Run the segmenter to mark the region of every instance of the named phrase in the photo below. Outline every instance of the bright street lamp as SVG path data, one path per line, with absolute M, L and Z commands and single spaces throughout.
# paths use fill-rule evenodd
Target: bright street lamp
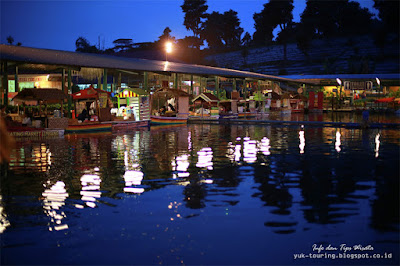
M 165 46 L 166 50 L 166 62 L 167 60 L 168 53 L 171 53 L 172 51 L 172 43 L 171 42 L 167 42 Z
M 381 87 L 381 83 L 379 78 L 377 77 L 376 76 L 376 81 L 379 87 L 379 90 L 378 94 L 379 92 L 379 97 L 381 97 L 381 91 L 382 91 Z M 380 109 L 379 102 L 378 104 L 378 109 Z
M 342 95 L 342 81 L 338 78 L 336 78 L 337 83 L 340 85 L 339 100 L 339 109 L 341 108 L 342 104 L 341 93 Z

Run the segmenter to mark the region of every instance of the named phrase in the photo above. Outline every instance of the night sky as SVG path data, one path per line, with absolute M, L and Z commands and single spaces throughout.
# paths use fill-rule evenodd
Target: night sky
M 77 1 L 49 0 L 45 1 L 33 0 L 28 1 L 18 0 L 0 0 L 1 10 L 1 21 L 0 40 L 2 44 L 7 43 L 6 39 L 10 34 L 14 39 L 14 43 L 21 42 L 23 46 L 41 48 L 74 51 L 76 39 L 81 36 L 87 38 L 90 44 L 98 46 L 99 42 L 102 49 L 113 47 L 112 41 L 119 38 L 131 38 L 135 42 L 155 42 L 167 26 L 172 30 L 171 35 L 178 39 L 193 35 L 183 25 L 184 14 L 180 6 L 183 4 L 183 0 L 107 0 Z M 254 34 L 254 26 L 253 13 L 261 11 L 266 0 L 208 0 L 208 12 L 217 11 L 222 13 L 231 9 L 237 12 L 243 29 L 251 34 Z M 298 22 L 305 7 L 306 0 L 294 0 L 295 7 L 293 12 L 294 21 Z M 375 14 L 376 10 L 372 8 L 374 0 L 358 0 L 362 7 L 367 7 Z

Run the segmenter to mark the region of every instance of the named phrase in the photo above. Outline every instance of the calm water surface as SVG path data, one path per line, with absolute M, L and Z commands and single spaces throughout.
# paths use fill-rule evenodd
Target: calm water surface
M 394 130 L 372 130 L 308 127 L 189 125 L 170 128 L 157 127 L 119 135 L 68 136 L 62 139 L 20 141 L 13 152 L 9 170 L 2 169 L 0 203 L 1 264 L 276 264 L 399 264 L 399 188 L 400 134 Z M 392 258 L 370 259 L 293 259 L 296 254 L 319 254 L 313 247 L 338 247 L 337 251 L 321 251 L 321 254 L 341 254 L 340 245 L 371 247 L 375 250 L 351 251 L 346 254 L 391 254 Z

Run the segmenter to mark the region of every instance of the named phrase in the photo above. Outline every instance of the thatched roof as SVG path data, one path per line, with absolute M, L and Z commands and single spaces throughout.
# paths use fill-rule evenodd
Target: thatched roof
M 67 99 L 67 96 L 62 90 L 53 88 L 43 88 L 39 89 L 33 88 L 26 88 L 17 94 L 13 99 L 15 101 L 21 102 L 28 101 L 42 101 L 48 103 L 57 103 L 65 99 Z
M 164 95 L 170 97 L 189 97 L 189 94 L 182 90 L 178 89 L 165 88 L 161 88 L 154 92 L 155 96 L 162 95 Z

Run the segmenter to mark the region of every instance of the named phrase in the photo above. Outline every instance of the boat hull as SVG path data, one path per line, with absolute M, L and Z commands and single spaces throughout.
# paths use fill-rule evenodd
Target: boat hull
M 65 134 L 78 133 L 90 133 L 107 132 L 111 132 L 112 130 L 112 124 L 110 123 L 102 124 L 104 123 L 99 123 L 95 124 L 85 124 L 69 125 L 65 130 Z
M 138 121 L 123 121 L 119 122 L 113 121 L 112 124 L 112 130 L 113 132 L 126 131 L 135 130 L 139 128 L 146 127 L 150 126 L 149 125 L 150 120 L 142 120 Z
M 246 112 L 242 113 L 238 113 L 238 118 L 241 119 L 246 118 L 244 119 L 256 118 L 257 114 L 258 113 L 249 112 Z
M 185 117 L 167 117 L 155 116 L 151 116 L 151 124 L 161 125 L 165 125 L 182 124 L 187 124 L 187 118 Z

